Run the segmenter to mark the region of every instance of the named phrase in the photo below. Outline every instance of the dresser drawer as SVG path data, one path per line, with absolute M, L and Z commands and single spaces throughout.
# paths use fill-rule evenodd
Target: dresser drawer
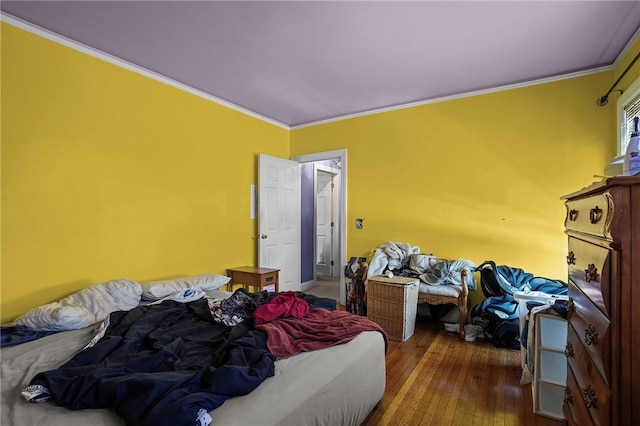
M 610 391 L 599 372 L 590 367 L 590 363 L 578 365 L 589 358 L 581 344 L 574 347 L 575 354 L 574 357 L 569 357 L 569 369 L 573 375 L 575 381 L 575 385 L 571 391 L 574 400 L 581 399 L 595 424 L 608 424 L 611 409 L 610 404 Z
M 610 387 L 611 380 L 610 375 L 611 369 L 609 365 L 605 366 L 601 364 L 602 358 L 597 362 L 593 360 L 579 335 L 579 331 L 570 326 L 567 335 L 567 347 L 565 351 L 569 364 L 578 375 L 580 371 L 580 375 L 586 378 L 582 381 L 590 383 L 601 382 L 607 387 Z
M 590 197 L 572 200 L 565 202 L 567 212 L 565 222 L 566 229 L 581 232 L 600 237 L 611 239 L 611 223 L 614 213 L 613 200 L 609 193 L 602 193 Z
M 595 424 L 599 424 L 597 419 L 592 419 L 588 409 L 585 405 L 580 388 L 570 367 L 567 370 L 567 382 L 565 391 L 563 411 L 567 420 L 570 425 L 574 425 L 585 426 Z
M 569 283 L 568 293 L 569 297 L 568 316 L 569 323 L 575 332 L 573 339 L 575 341 L 569 340 L 573 337 L 568 336 L 568 340 L 574 346 L 574 350 L 579 346 L 583 345 L 589 357 L 599 372 L 605 379 L 607 383 L 611 383 L 611 324 L 608 318 L 602 314 L 578 288 L 573 283 Z
M 611 305 L 610 250 L 581 240 L 573 237 L 569 237 L 567 258 L 569 279 L 579 287 L 603 313 L 610 317 L 611 313 Z

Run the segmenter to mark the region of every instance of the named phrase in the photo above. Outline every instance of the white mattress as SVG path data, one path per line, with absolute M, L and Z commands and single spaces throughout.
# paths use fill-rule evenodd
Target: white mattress
M 382 397 L 385 385 L 385 364 L 384 341 L 380 332 L 363 332 L 349 343 L 322 350 L 300 354 L 294 357 L 277 361 L 275 365 L 275 375 L 264 382 L 251 394 L 229 400 L 211 413 L 212 425 L 239 426 L 262 425 L 359 425 Z M 1 382 L 0 423 L 4 426 L 22 426 L 45 425 L 49 426 L 124 425 L 124 421 L 111 410 L 88 410 L 72 411 L 49 402 L 43 403 L 27 403 L 19 393 L 38 372 L 56 368 L 65 362 L 89 342 L 92 336 L 92 328 L 56 334 L 14 347 L 0 349 L 1 365 Z

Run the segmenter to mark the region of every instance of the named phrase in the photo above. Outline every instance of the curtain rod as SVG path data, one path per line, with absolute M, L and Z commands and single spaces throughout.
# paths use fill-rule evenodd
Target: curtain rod
M 596 104 L 599 106 L 605 106 L 608 102 L 608 96 L 614 91 L 618 91 L 622 95 L 623 91 L 619 89 L 617 90 L 613 90 L 616 86 L 625 75 L 627 72 L 634 64 L 640 57 L 640 51 L 614 83 L 605 95 L 601 97 L 596 100 Z

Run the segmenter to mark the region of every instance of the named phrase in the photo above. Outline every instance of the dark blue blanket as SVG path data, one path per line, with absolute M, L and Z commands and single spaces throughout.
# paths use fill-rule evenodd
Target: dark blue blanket
M 34 340 L 56 333 L 58 331 L 42 331 L 32 330 L 23 325 L 17 325 L 13 326 L 0 326 L 0 347 L 7 347 L 14 346 Z
M 36 375 L 30 384 L 48 387 L 53 402 L 71 409 L 112 408 L 123 417 L 128 425 L 194 425 L 201 410 L 211 411 L 231 397 L 248 394 L 267 378 L 273 375 L 275 358 L 267 349 L 265 333 L 253 329 L 251 320 L 232 328 L 213 322 L 205 298 L 188 304 L 167 301 L 157 305 L 139 307 L 127 312 L 113 312 L 110 317 L 110 324 L 104 337 L 93 347 L 83 350 L 60 368 Z

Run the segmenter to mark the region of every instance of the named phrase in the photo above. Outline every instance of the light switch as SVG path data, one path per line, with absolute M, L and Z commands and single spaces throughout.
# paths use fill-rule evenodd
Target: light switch
M 356 229 L 363 229 L 363 223 L 364 219 L 356 219 Z

